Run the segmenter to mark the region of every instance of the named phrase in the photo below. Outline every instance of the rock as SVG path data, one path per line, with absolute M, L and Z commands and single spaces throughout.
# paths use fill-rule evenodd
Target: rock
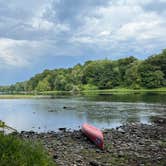
M 58 159 L 58 155 L 54 154 L 56 155 L 53 155 L 53 159 Z
M 101 150 L 100 149 L 96 149 L 96 153 L 101 153 Z
M 80 163 L 84 162 L 80 159 L 77 159 L 76 162 Z
M 22 132 L 17 134 L 16 136 L 29 140 L 40 141 L 44 146 L 49 154 L 57 164 L 61 166 L 67 165 L 86 166 L 84 165 L 99 166 L 122 165 L 126 166 L 131 165 L 161 165 L 162 163 L 166 163 L 166 142 L 165 140 L 166 136 L 166 132 L 165 127 L 162 120 L 162 124 L 157 124 L 148 125 L 135 123 L 133 124 L 127 124 L 116 129 L 104 129 L 104 141 L 105 147 L 103 151 L 99 150 L 95 145 L 91 144 L 89 140 L 84 136 L 80 130 L 76 131 L 69 131 L 65 128 L 60 128 L 58 132 L 40 133 L 22 131 Z
M 121 157 L 125 156 L 124 155 L 124 152 L 120 151 L 119 152 L 118 156 Z
M 91 161 L 88 163 L 92 166 L 99 166 L 101 165 L 97 162 L 95 161 Z
M 122 133 L 126 133 L 125 132 L 122 128 L 118 128 L 118 131 Z
M 154 123 L 159 124 L 166 124 L 166 117 L 156 116 L 152 116 L 151 118 Z
M 62 108 L 70 110 L 74 108 L 72 107 L 65 106 Z
M 66 128 L 59 128 L 60 131 L 66 132 Z

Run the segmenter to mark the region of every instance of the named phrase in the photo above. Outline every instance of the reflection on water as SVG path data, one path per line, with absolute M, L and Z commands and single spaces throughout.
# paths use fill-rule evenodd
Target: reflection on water
M 4 121 L 9 125 L 15 128 L 19 131 L 24 130 L 32 130 L 40 132 L 47 131 L 56 130 L 61 127 L 66 127 L 72 129 L 77 129 L 85 122 L 90 123 L 100 128 L 113 128 L 121 125 L 127 122 L 135 122 L 150 123 L 150 115 L 166 115 L 166 94 L 128 94 L 126 95 L 94 95 L 78 97 L 69 96 L 65 97 L 57 97 L 53 99 L 0 99 L 0 119 Z

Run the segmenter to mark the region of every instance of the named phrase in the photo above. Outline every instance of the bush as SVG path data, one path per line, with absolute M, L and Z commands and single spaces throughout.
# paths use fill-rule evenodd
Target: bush
M 8 135 L 4 136 L 3 134 L 0 134 L 0 165 L 3 166 L 44 166 L 53 166 L 54 164 L 50 157 L 47 154 L 44 150 L 41 145 L 26 141 L 24 141 L 20 139 L 15 137 L 16 136 Z

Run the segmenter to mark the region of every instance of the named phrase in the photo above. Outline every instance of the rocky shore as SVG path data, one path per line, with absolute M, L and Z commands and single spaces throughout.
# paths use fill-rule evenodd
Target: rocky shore
M 55 162 L 58 166 L 145 166 L 166 166 L 166 118 L 157 118 L 153 118 L 154 124 L 150 125 L 134 123 L 125 125 L 114 129 L 107 129 L 103 131 L 104 135 L 105 145 L 104 151 L 99 149 L 83 135 L 81 131 L 67 131 L 63 128 L 58 132 L 41 133 L 29 132 L 24 131 L 20 133 L 16 133 L 16 135 L 24 139 L 39 141 L 42 143 L 52 157 Z

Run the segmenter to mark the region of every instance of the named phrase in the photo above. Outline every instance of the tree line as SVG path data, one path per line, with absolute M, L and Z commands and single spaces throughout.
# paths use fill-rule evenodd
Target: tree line
M 166 86 L 166 49 L 159 54 L 151 56 L 144 60 L 139 60 L 132 56 L 125 58 L 117 60 L 110 60 L 106 59 L 102 60 L 88 61 L 83 64 L 84 65 L 78 64 L 71 68 L 66 68 L 68 69 L 63 68 L 51 70 L 45 70 L 41 73 L 36 75 L 28 80 L 29 81 L 19 82 L 13 85 L 7 86 L 1 86 L 0 89 L 1 92 L 11 92 L 15 91 L 16 92 L 24 92 L 40 91 L 38 92 L 47 91 L 72 91 L 89 90 L 106 89 L 110 89 L 120 87 L 125 87 L 134 89 L 147 88 L 157 88 Z

